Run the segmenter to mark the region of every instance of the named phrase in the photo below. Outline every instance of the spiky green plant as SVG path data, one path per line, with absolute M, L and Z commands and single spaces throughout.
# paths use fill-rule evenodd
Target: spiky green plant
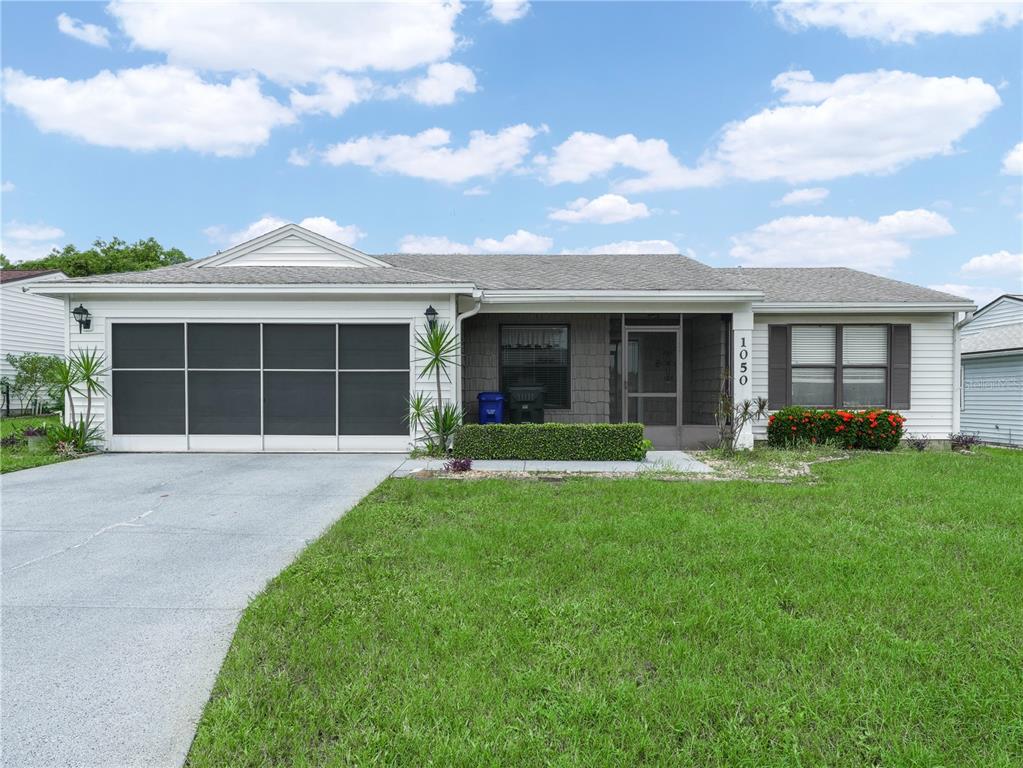
M 429 397 L 417 394 L 410 401 L 410 414 L 415 423 L 423 429 L 429 442 L 442 452 L 447 450 L 451 437 L 461 422 L 461 412 L 456 406 L 443 403 L 442 376 L 451 382 L 448 368 L 456 364 L 460 348 L 458 337 L 453 327 L 446 323 L 436 323 L 424 329 L 417 329 L 415 336 L 415 346 L 418 353 L 419 379 L 433 376 L 436 389 L 436 401 L 431 401 Z

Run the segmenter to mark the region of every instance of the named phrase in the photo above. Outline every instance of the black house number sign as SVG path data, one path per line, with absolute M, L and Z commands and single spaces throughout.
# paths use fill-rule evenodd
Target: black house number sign
M 741 386 L 745 386 L 749 382 L 748 371 L 748 366 L 749 350 L 747 346 L 747 338 L 743 335 L 740 339 L 740 347 L 738 355 L 740 361 L 739 366 L 739 377 L 738 382 Z

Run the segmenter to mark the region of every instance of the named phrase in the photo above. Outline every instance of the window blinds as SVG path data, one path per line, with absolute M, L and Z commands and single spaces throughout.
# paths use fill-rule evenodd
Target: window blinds
M 888 361 L 888 326 L 845 326 L 843 329 L 842 346 L 843 365 L 871 365 L 886 366 Z
M 791 330 L 792 342 L 792 357 L 791 361 L 793 365 L 835 365 L 835 347 L 836 335 L 834 326 L 792 326 Z

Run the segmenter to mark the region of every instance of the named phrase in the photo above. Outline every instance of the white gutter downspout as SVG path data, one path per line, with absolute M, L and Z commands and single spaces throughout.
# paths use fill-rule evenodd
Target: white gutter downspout
M 960 329 L 968 322 L 973 319 L 973 312 L 966 312 L 961 320 L 955 321 L 959 313 L 953 314 L 953 355 L 954 359 L 953 370 L 952 392 L 953 396 L 951 430 L 953 434 L 960 433 L 961 415 L 962 395 L 961 391 L 962 377 L 961 354 L 961 340 Z
M 462 355 L 464 351 L 462 348 L 462 324 L 464 320 L 472 317 L 479 313 L 484 297 L 484 291 L 474 291 L 472 295 L 475 302 L 474 306 L 469 310 L 456 316 L 456 334 L 459 344 L 459 348 L 458 361 L 456 365 L 455 384 L 455 404 L 461 411 L 462 407 L 463 386 L 462 375 Z

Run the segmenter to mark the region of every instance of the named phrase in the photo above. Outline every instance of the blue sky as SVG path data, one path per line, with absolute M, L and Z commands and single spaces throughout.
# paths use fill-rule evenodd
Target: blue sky
M 152 236 L 199 258 L 283 221 L 302 222 L 366 251 L 433 250 L 523 252 L 679 250 L 712 265 L 845 265 L 966 293 L 981 302 L 1004 290 L 1023 290 L 1021 39 L 1020 5 L 869 6 L 720 3 L 514 3 L 417 6 L 40 3 L 2 3 L 3 112 L 2 157 L 3 252 L 16 261 L 69 242 L 84 248 L 95 238 Z

